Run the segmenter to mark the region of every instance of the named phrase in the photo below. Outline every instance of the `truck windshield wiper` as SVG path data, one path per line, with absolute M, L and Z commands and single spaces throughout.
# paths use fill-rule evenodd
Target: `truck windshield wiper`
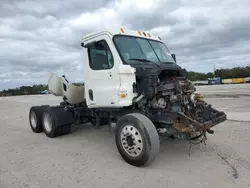
M 133 58 L 127 60 L 134 60 L 139 61 L 150 62 L 157 65 L 159 68 L 160 65 L 155 62 L 151 61 L 147 59 Z

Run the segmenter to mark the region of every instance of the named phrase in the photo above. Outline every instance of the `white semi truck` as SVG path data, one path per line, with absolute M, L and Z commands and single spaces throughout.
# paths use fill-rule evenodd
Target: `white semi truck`
M 89 34 L 81 40 L 83 70 L 84 86 L 77 86 L 70 84 L 64 76 L 60 77 L 52 73 L 49 79 L 48 86 L 50 93 L 58 96 L 62 96 L 62 102 L 56 106 L 45 105 L 39 106 L 31 106 L 29 113 L 29 117 L 31 129 L 36 133 L 44 131 L 47 136 L 51 138 L 69 133 L 73 124 L 82 124 L 90 122 L 97 128 L 103 125 L 110 125 L 115 122 L 115 138 L 117 149 L 124 160 L 130 164 L 136 166 L 142 166 L 148 164 L 153 161 L 159 151 L 160 144 L 159 137 L 163 135 L 173 138 L 191 140 L 205 137 L 207 132 L 212 134 L 215 132 L 210 128 L 226 120 L 226 114 L 215 109 L 209 104 L 205 102 L 203 96 L 197 93 L 195 88 L 188 79 L 188 75 L 186 70 L 177 65 L 175 55 L 171 54 L 161 38 L 142 31 L 134 31 L 121 28 L 120 29 L 106 30 Z

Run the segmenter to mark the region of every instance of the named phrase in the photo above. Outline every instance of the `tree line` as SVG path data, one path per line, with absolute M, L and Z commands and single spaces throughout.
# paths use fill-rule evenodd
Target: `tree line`
M 44 91 L 48 91 L 48 85 L 42 84 L 38 84 L 40 85 L 27 86 L 23 86 L 12 89 L 9 89 L 0 91 L 0 97 L 3 96 L 9 96 L 26 95 L 30 95 L 43 94 Z M 82 83 L 72 83 L 75 85 L 80 86 L 85 85 Z
M 39 94 L 43 91 L 48 89 L 48 87 L 49 86 L 45 85 L 40 84 L 40 85 L 27 86 L 23 86 L 11 89 L 4 90 L 0 92 L 0 96 L 9 96 L 24 95 L 28 95 Z
M 210 78 L 219 77 L 222 79 L 240 78 L 250 77 L 250 66 L 245 66 L 247 67 L 236 67 L 229 69 L 230 68 L 222 69 L 217 69 L 213 74 L 212 72 L 206 73 L 202 73 L 190 71 L 188 74 L 191 81 L 203 80 L 207 80 Z
M 245 66 L 247 67 L 237 67 L 230 69 L 217 69 L 213 74 L 212 72 L 206 73 L 193 72 L 193 71 L 188 72 L 188 76 L 191 81 L 204 80 L 208 80 L 209 78 L 220 77 L 221 79 L 240 78 L 250 77 L 250 66 Z M 17 88 L 0 91 L 0 96 L 6 96 L 25 95 L 30 95 L 41 94 L 43 91 L 48 90 L 48 85 L 47 85 L 39 84 L 41 85 L 25 86 L 24 86 Z M 82 83 L 72 83 L 75 85 L 80 86 L 85 85 Z

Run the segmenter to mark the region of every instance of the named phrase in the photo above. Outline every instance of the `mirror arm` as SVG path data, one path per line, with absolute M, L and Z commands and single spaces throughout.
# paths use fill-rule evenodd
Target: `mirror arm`
M 82 47 L 87 48 L 95 43 L 96 43 L 96 41 L 92 41 L 92 42 L 84 44 L 82 41 L 81 46 Z
M 175 54 L 171 54 L 171 55 L 175 62 L 176 64 L 176 55 Z

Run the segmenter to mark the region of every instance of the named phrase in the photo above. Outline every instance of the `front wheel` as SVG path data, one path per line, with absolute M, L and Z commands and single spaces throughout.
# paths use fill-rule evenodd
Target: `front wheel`
M 131 113 L 133 114 L 128 114 L 122 117 L 117 123 L 115 135 L 116 145 L 119 152 L 123 159 L 128 163 L 134 166 L 141 166 L 149 164 L 154 160 L 159 151 L 160 143 L 159 136 L 155 127 L 153 123 L 145 116 L 141 114 L 137 113 Z

